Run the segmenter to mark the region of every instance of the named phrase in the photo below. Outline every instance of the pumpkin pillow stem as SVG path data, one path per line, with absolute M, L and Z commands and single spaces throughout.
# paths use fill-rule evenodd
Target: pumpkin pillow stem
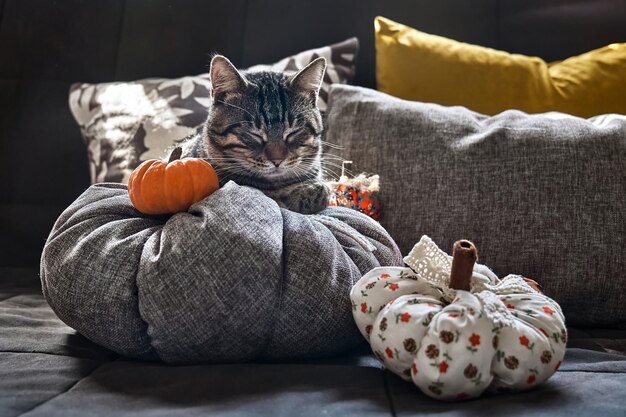
M 176 147 L 171 153 L 169 158 L 168 163 L 170 163 L 173 161 L 180 159 L 180 158 L 182 155 L 182 148 L 180 147 Z
M 459 240 L 453 244 L 453 255 L 450 278 L 450 288 L 459 290 L 470 291 L 470 282 L 473 272 L 473 268 L 478 258 L 477 254 L 477 250 L 473 243 L 467 240 Z

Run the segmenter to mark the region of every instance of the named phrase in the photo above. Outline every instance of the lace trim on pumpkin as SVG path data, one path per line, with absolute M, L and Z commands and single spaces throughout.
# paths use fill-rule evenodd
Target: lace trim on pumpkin
M 524 279 L 522 276 L 511 274 L 500 280 L 494 285 L 478 283 L 472 287 L 472 292 L 484 291 L 486 290 L 498 295 L 517 294 L 537 293 Z
M 473 294 L 478 298 L 482 305 L 482 311 L 490 321 L 499 327 L 513 327 L 515 323 L 515 317 L 502 301 L 500 300 L 499 296 L 490 291 L 483 291 Z
M 428 236 L 424 235 L 404 259 L 405 263 L 420 277 L 440 289 L 444 295 L 444 299 L 449 302 L 456 297 L 456 290 L 449 287 L 452 257 L 440 249 Z M 490 291 L 496 294 L 527 293 L 535 293 L 531 286 L 525 282 L 521 276 L 515 275 L 510 275 L 501 280 L 485 265 L 475 264 L 470 283 L 470 291 L 475 294 L 484 291 Z

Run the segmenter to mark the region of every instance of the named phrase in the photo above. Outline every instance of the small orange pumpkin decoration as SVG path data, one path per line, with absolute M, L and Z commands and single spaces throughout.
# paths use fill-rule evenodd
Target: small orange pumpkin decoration
M 213 168 L 207 161 L 197 158 L 190 158 L 180 159 L 183 148 L 177 147 L 172 152 L 167 162 L 155 159 L 145 161 L 131 173 L 128 183 L 128 190 L 131 201 L 135 208 L 144 214 L 157 215 L 187 211 L 191 205 L 203 199 L 214 192 L 219 188 L 218 176 Z

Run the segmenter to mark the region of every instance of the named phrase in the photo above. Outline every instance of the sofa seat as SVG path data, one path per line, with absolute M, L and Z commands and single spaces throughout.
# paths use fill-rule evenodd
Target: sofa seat
M 417 388 L 385 370 L 373 356 L 365 343 L 356 349 L 341 355 L 313 360 L 285 363 L 256 362 L 213 365 L 173 366 L 161 363 L 127 359 L 94 344 L 60 321 L 42 297 L 38 270 L 25 268 L 0 268 L 0 416 L 112 416 L 143 415 L 192 416 L 197 415 L 320 416 L 379 416 L 478 415 L 488 408 L 493 415 L 550 416 L 586 415 L 621 416 L 626 408 L 626 398 L 623 393 L 626 382 L 626 330 L 590 329 L 571 329 L 565 361 L 555 376 L 536 389 L 523 393 L 489 396 L 463 403 L 438 402 L 423 395 Z

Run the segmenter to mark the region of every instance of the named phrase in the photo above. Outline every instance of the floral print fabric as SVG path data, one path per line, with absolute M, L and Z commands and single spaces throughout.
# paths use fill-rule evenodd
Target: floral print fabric
M 564 355 L 567 335 L 561 310 L 557 303 L 540 293 L 509 294 L 475 293 L 458 290 L 453 302 L 447 303 L 441 290 L 421 277 L 409 268 L 393 267 L 380 267 L 372 270 L 360 279 L 351 291 L 353 314 L 360 331 L 369 342 L 375 354 L 389 370 L 418 386 L 425 394 L 438 399 L 452 400 L 477 397 L 486 390 L 499 391 L 523 390 L 532 388 L 550 377 L 559 367 Z M 486 311 L 494 308 L 488 303 L 501 303 L 512 319 L 508 321 L 496 321 Z

